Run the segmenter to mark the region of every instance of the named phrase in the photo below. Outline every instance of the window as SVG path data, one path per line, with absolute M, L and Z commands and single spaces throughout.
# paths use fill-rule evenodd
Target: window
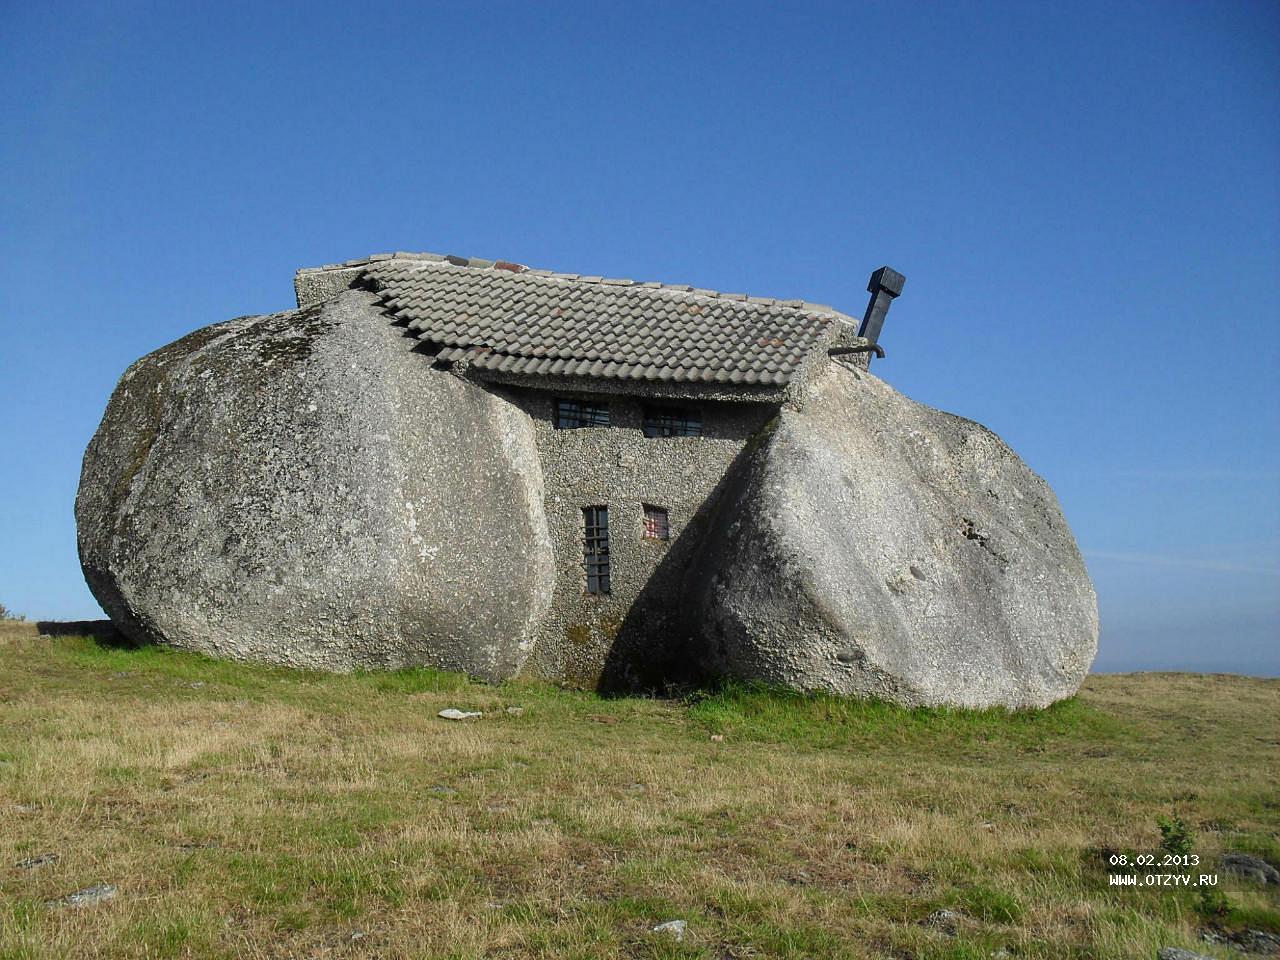
M 584 507 L 584 564 L 586 571 L 588 594 L 610 594 L 608 508 L 604 506 Z
M 670 539 L 670 531 L 668 513 L 665 509 L 645 504 L 644 509 L 644 530 L 643 535 L 644 539 L 665 540 Z
M 565 399 L 557 399 L 556 404 L 555 429 L 570 429 L 610 425 L 609 410 L 607 404 Z
M 659 407 L 644 407 L 643 433 L 645 437 L 702 436 L 702 418 L 698 411 L 685 408 Z

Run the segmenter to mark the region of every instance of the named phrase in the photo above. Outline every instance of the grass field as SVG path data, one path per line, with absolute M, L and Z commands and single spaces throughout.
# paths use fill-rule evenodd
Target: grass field
M 925 711 L 736 688 L 684 700 L 608 699 L 529 683 L 490 687 L 427 671 L 338 677 L 217 662 L 165 649 L 116 650 L 79 637 L 44 638 L 28 625 L 0 624 L 0 958 L 92 957 L 803 958 L 1153 958 L 1158 947 L 1178 944 L 1222 958 L 1233 954 L 1200 941 L 1201 931 L 1280 930 L 1277 890 L 1223 877 L 1211 898 L 1190 889 L 1109 887 L 1107 856 L 1158 852 L 1157 816 L 1179 816 L 1192 830 L 1201 872 L 1214 873 L 1221 850 L 1245 850 L 1280 862 L 1280 681 L 1221 676 L 1159 674 L 1092 676 L 1078 698 L 1038 714 Z M 80 908 L 56 905 L 57 898 L 97 883 L 116 886 L 114 900 Z M 446 706 L 485 711 L 480 720 L 451 723 L 435 715 Z M 651 928 L 674 918 L 688 921 L 683 941 Z M 17 866 L 47 853 L 57 862 Z

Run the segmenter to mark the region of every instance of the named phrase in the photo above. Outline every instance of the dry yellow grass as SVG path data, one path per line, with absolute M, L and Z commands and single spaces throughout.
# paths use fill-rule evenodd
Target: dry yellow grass
M 334 677 L 215 662 L 165 650 L 115 650 L 78 638 L 42 638 L 29 625 L 0 625 L 0 957 L 646 957 L 1151 958 L 1158 946 L 1179 944 L 1228 955 L 1197 940 L 1206 925 L 1194 891 L 1108 886 L 1107 852 L 1154 852 L 1160 840 L 1155 817 L 1175 813 L 1191 825 L 1207 873 L 1222 849 L 1247 849 L 1275 860 L 1280 849 L 1280 682 L 1236 677 L 1149 674 L 1092 677 L 1079 698 L 1039 715 L 919 711 L 737 689 L 697 700 L 607 699 L 532 685 L 481 686 L 430 672 Z M 1233 912 L 1215 921 L 1225 930 L 1280 928 L 1276 892 L 1223 878 Z M 76 910 L 49 902 L 99 882 L 119 888 L 112 901 Z M 452 724 L 435 716 L 446 705 L 486 711 L 480 721 Z M 651 928 L 676 917 L 689 921 L 683 943 Z M 953 934 L 926 920 L 943 907 L 958 914 Z M 56 853 L 57 863 L 22 869 L 20 860 Z

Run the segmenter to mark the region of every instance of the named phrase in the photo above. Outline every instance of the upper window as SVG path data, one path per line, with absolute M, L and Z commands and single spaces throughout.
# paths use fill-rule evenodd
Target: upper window
M 608 513 L 607 505 L 583 508 L 584 522 L 584 563 L 586 574 L 586 588 L 588 594 L 607 594 L 611 593 L 610 582 L 610 567 Z
M 645 437 L 702 436 L 702 415 L 695 409 L 668 407 L 653 407 L 645 406 L 643 413 L 643 432 Z
M 609 410 L 606 404 L 578 400 L 558 399 L 556 402 L 555 429 L 568 429 L 610 425 Z
M 670 530 L 668 512 L 664 509 L 646 504 L 644 508 L 644 531 L 643 535 L 645 539 L 666 540 L 670 539 Z

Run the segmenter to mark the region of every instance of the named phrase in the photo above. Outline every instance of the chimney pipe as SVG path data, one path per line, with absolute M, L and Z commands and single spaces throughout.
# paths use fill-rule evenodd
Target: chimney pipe
M 892 300 L 901 294 L 906 277 L 887 266 L 882 266 L 871 275 L 868 287 L 871 296 L 857 336 L 865 338 L 872 344 L 877 344 L 883 324 Z

